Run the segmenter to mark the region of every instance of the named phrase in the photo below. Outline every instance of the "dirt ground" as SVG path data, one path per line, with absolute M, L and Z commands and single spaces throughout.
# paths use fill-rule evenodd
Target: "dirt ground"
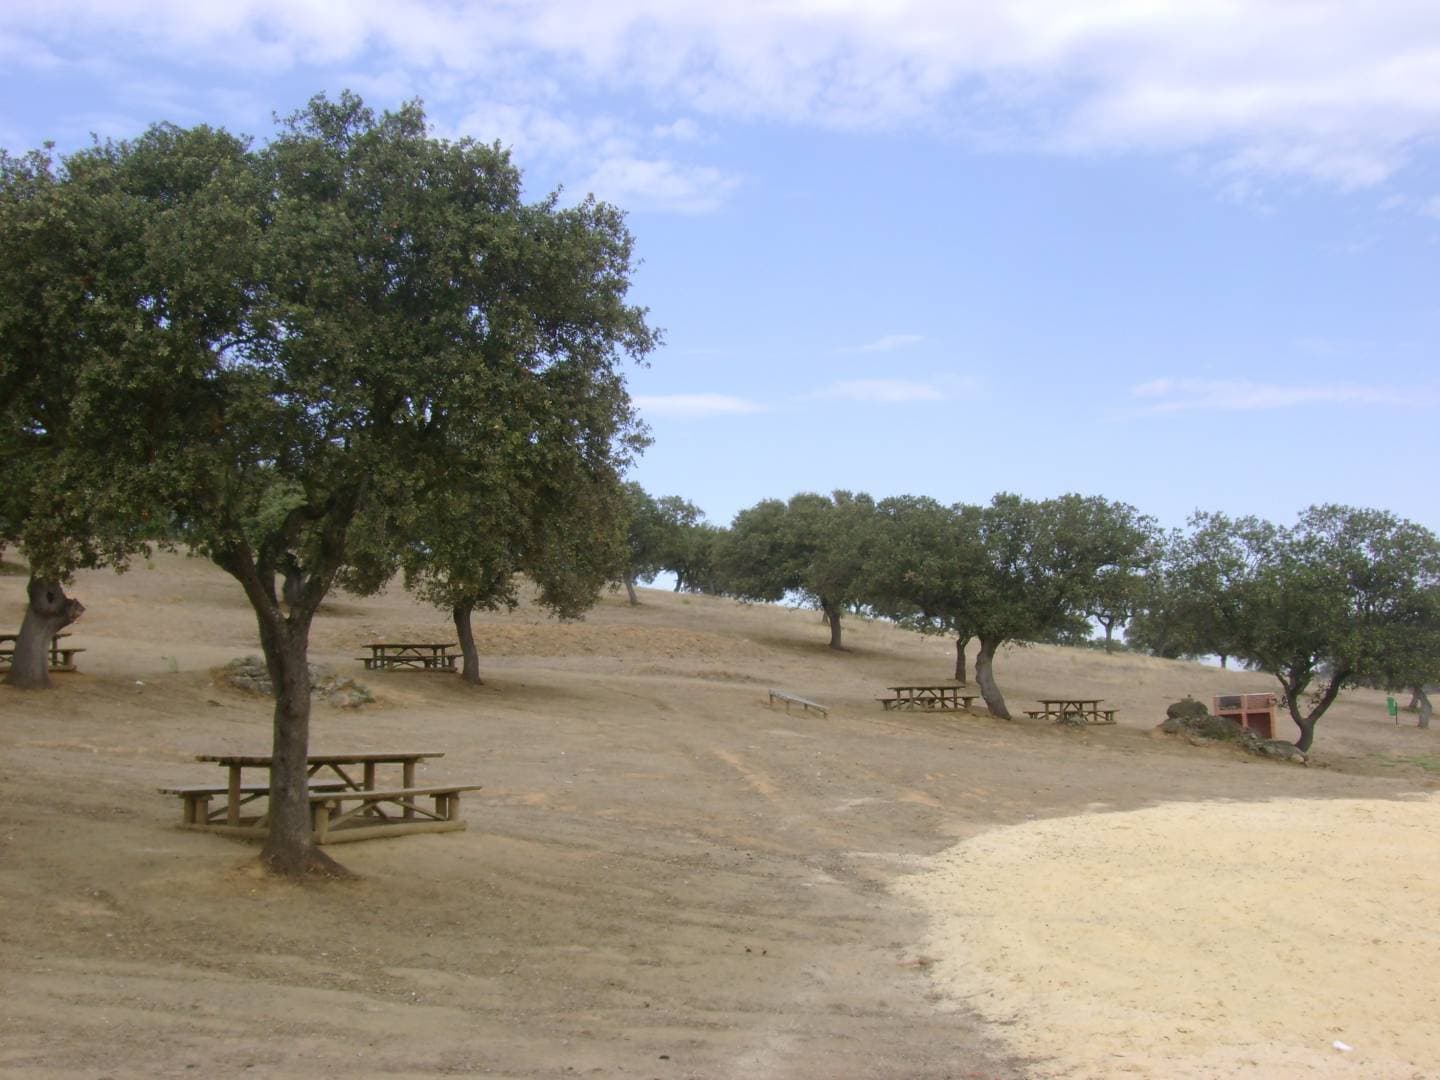
M 484 784 L 465 801 L 468 832 L 358 842 L 330 849 L 359 880 L 299 888 L 260 877 L 251 845 L 178 829 L 180 806 L 157 787 L 222 779 L 197 753 L 269 749 L 270 703 L 217 684 L 214 669 L 257 648 L 254 621 L 237 586 L 203 562 L 164 555 L 126 575 L 85 574 L 72 590 L 89 609 L 72 629 L 82 669 L 45 693 L 0 692 L 0 1077 L 419 1076 L 687 1078 L 1438 1075 L 1440 733 L 1391 723 L 1379 693 L 1348 692 L 1321 722 L 1311 767 L 1262 762 L 1154 734 L 1167 704 L 1183 695 L 1272 689 L 1265 675 L 1042 646 L 1003 653 L 996 670 L 1015 713 L 1056 692 L 1101 698 L 1120 711 L 1117 726 L 1077 730 L 970 715 L 883 712 L 875 700 L 889 684 L 945 681 L 953 645 L 852 619 L 845 653 L 832 653 L 815 614 L 644 590 L 639 608 L 612 596 L 583 623 L 560 625 L 528 610 L 476 619 L 487 685 L 476 690 L 443 673 L 364 673 L 356 651 L 372 640 L 454 640 L 446 618 L 395 590 L 376 598 L 337 597 L 316 622 L 311 660 L 362 680 L 379 700 L 357 710 L 315 707 L 313 750 L 444 750 L 421 777 Z M 766 706 L 770 686 L 825 703 L 829 717 Z M 24 577 L 12 576 L 0 623 L 19 626 Z

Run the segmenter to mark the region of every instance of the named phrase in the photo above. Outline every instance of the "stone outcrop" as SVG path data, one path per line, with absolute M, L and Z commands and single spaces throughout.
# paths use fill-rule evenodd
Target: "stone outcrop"
M 374 696 L 368 688 L 352 679 L 338 675 L 315 665 L 309 665 L 312 699 L 340 708 L 356 708 L 374 702 Z M 232 660 L 220 671 L 218 678 L 220 682 L 235 689 L 260 696 L 273 696 L 273 690 L 263 658 L 254 655 Z

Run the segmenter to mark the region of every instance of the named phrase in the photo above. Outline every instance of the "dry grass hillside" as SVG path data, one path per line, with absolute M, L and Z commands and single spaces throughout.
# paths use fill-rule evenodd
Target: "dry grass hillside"
M 1118 725 L 1077 730 L 970 715 L 883 712 L 875 700 L 889 684 L 944 682 L 953 662 L 952 643 L 851 619 L 845 653 L 832 653 L 816 614 L 645 590 L 639 608 L 609 597 L 583 623 L 559 624 L 532 610 L 476 618 L 486 686 L 473 689 L 444 674 L 364 672 L 356 658 L 370 640 L 454 640 L 447 618 L 395 589 L 375 598 L 336 597 L 316 621 L 311 660 L 364 681 L 378 701 L 358 709 L 315 707 L 314 750 L 443 749 L 424 775 L 485 785 L 466 799 L 467 832 L 367 841 L 333 849 L 359 880 L 300 888 L 260 877 L 249 845 L 177 828 L 180 807 L 157 787 L 221 779 L 196 753 L 269 749 L 269 702 L 218 684 L 215 669 L 257 649 L 254 621 L 237 586 L 204 562 L 165 555 L 124 575 L 84 574 L 72 590 L 88 607 L 72 631 L 82 667 L 45 693 L 0 692 L 0 1076 L 218 1076 L 981 1077 L 1151 1075 L 1435 1075 L 1440 1069 L 1433 972 L 1437 967 L 1437 734 L 1390 723 L 1380 693 L 1347 693 L 1320 724 L 1311 767 L 1271 763 L 1154 734 L 1169 701 L 1272 687 L 1267 676 L 1139 657 L 1046 647 L 1008 649 L 996 669 L 1014 711 L 1059 692 L 1106 699 Z M 770 686 L 825 703 L 829 717 L 766 707 Z M 9 576 L 6 624 L 20 624 L 24 577 Z

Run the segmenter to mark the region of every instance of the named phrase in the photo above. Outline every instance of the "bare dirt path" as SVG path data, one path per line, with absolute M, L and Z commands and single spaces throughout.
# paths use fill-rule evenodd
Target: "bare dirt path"
M 477 625 L 489 685 L 475 691 L 444 675 L 361 672 L 356 650 L 368 640 L 446 634 L 446 619 L 398 594 L 333 604 L 318 621 L 311 658 L 364 679 L 380 700 L 356 711 L 316 707 L 314 748 L 444 747 L 428 775 L 485 784 L 465 805 L 470 831 L 337 846 L 359 882 L 300 889 L 259 878 L 248 846 L 174 828 L 180 813 L 156 787 L 213 778 L 195 753 L 268 747 L 268 703 L 213 684 L 212 668 L 255 649 L 253 624 L 236 589 L 201 563 L 166 556 L 125 576 L 88 575 L 74 589 L 90 610 L 74 629 L 83 669 L 46 695 L 0 692 L 0 1075 L 118 1077 L 195 1075 L 419 1075 L 679 1077 L 1011 1077 L 1060 1074 L 1076 1066 L 957 999 L 932 941 L 942 914 L 900 885 L 938 873 L 934 860 L 956 844 L 1028 823 L 1208 800 L 1402 800 L 1437 788 L 1431 773 L 1408 760 L 1436 752 L 1432 734 L 1389 725 L 1375 695 L 1350 695 L 1319 730 L 1320 768 L 1260 764 L 1155 738 L 1149 729 L 1180 694 L 1268 688 L 1263 676 L 1039 647 L 1002 656 L 998 673 L 1018 705 L 1056 689 L 1102 697 L 1121 710 L 1121 726 L 1077 732 L 971 716 L 883 713 L 873 699 L 890 683 L 944 680 L 952 646 L 864 623 L 849 630 L 853 651 L 831 655 L 813 615 L 649 592 L 637 610 L 609 600 L 584 623 L 559 627 L 524 611 Z M 829 718 L 765 707 L 769 684 L 826 703 Z

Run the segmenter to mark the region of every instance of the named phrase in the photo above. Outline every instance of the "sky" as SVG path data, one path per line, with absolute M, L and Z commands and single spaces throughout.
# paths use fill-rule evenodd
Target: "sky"
M 1040 499 L 1072 491 L 1126 502 L 1174 527 L 1199 508 L 1287 522 L 1322 501 L 1383 508 L 1440 531 L 1436 493 L 1440 318 L 1440 5 L 1431 0 L 1006 0 L 711 0 L 333 0 L 7 0 L 0 8 L 0 146 L 15 154 L 52 140 L 61 151 L 139 134 L 152 122 L 216 125 L 263 140 L 313 95 L 352 89 L 378 110 L 421 98 L 436 136 L 503 142 L 525 175 L 528 196 L 594 194 L 626 210 L 639 261 L 632 291 L 665 342 L 627 381 L 654 441 L 630 476 L 655 495 L 682 494 L 720 525 L 760 499 L 842 489 L 980 503 L 1002 490 Z

